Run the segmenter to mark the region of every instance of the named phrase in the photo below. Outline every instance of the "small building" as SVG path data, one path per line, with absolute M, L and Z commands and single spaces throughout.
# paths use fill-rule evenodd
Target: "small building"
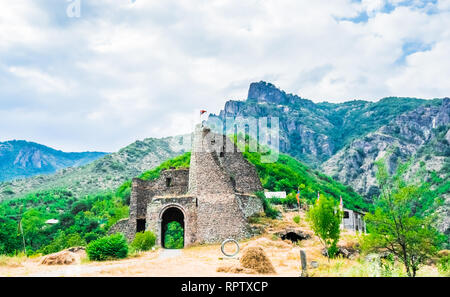
M 273 198 L 277 198 L 282 199 L 287 197 L 287 196 L 286 192 L 265 192 L 265 197 L 269 199 Z
M 344 208 L 343 209 L 343 221 L 342 219 L 341 229 L 354 230 L 352 231 L 362 232 L 366 233 L 366 225 L 364 219 L 364 213 Z

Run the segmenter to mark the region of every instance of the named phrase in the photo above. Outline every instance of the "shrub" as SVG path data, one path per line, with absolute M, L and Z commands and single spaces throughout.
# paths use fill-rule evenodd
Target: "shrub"
M 301 216 L 297 215 L 293 218 L 293 221 L 297 224 L 301 223 L 300 222 L 300 217 Z
M 132 248 L 137 251 L 147 251 L 149 250 L 155 245 L 156 241 L 156 235 L 152 232 L 150 231 L 147 231 L 143 232 L 137 233 L 131 245 Z
M 264 192 L 258 192 L 257 191 L 256 196 L 260 198 L 263 203 L 264 213 L 265 211 L 266 216 L 272 219 L 276 219 L 279 215 L 280 213 L 277 209 L 273 208 L 270 202 L 265 196 Z
M 441 273 L 446 275 L 450 275 L 450 255 L 446 254 L 447 255 L 443 255 L 438 261 L 437 265 L 438 269 Z
M 114 259 L 122 259 L 127 257 L 128 253 L 128 246 L 127 242 L 125 238 L 122 234 L 118 233 L 113 235 L 101 238 L 90 243 L 87 248 L 86 251 L 90 260 L 102 261 Z

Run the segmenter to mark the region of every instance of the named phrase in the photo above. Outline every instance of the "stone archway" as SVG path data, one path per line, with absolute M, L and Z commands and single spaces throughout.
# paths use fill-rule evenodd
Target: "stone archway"
M 169 223 L 174 222 L 178 222 L 183 230 L 183 248 L 185 244 L 186 225 L 185 222 L 185 215 L 183 210 L 176 206 L 172 205 L 172 206 L 167 207 L 161 212 L 160 223 L 161 221 L 160 229 L 161 247 L 166 248 L 165 237 L 167 229 Z

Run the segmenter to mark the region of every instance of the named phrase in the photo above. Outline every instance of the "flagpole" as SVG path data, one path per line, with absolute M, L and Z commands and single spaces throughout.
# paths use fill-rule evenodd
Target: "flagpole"
M 203 114 L 207 113 L 207 111 L 205 110 L 200 110 L 200 123 L 203 128 L 203 123 L 202 118 Z
M 23 204 L 20 208 L 19 224 L 22 237 L 23 241 L 24 250 L 25 254 L 25 256 L 27 255 L 26 246 L 23 230 L 22 224 L 23 208 Z
M 25 239 L 24 237 L 22 225 L 21 218 L 19 220 L 19 224 L 22 237 L 23 241 L 23 245 L 25 254 L 25 256 L 27 255 L 26 246 Z

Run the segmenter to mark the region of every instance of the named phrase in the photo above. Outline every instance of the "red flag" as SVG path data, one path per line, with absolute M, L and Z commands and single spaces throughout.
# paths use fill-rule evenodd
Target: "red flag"
M 298 204 L 300 204 L 300 192 L 299 189 L 296 196 Z
M 340 209 L 343 210 L 343 203 L 342 196 L 340 196 Z
M 202 115 L 208 111 L 204 110 L 201 110 L 200 113 L 200 115 Z

